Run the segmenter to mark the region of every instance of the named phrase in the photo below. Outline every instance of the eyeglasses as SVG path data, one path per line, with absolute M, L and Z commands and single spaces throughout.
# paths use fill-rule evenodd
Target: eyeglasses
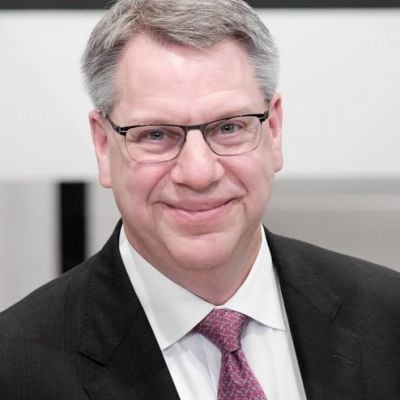
M 126 148 L 128 153 L 133 160 L 143 163 L 158 163 L 172 160 L 178 156 L 185 143 L 188 132 L 192 130 L 200 130 L 209 148 L 216 154 L 222 156 L 233 156 L 250 152 L 257 148 L 261 140 L 262 133 L 261 124 L 268 119 L 269 114 L 267 109 L 264 113 L 246 114 L 215 120 L 207 123 L 196 125 L 184 125 L 164 124 L 136 125 L 121 127 L 115 124 L 106 113 L 101 113 L 109 122 L 113 130 L 120 135 L 124 136 Z

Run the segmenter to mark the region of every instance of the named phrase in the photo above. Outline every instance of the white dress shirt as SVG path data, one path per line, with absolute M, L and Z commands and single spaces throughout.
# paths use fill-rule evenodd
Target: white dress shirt
M 262 228 L 262 241 L 258 255 L 248 276 L 240 288 L 224 305 L 216 307 L 189 291 L 173 282 L 141 257 L 129 243 L 122 228 L 120 238 L 120 252 L 129 277 L 147 316 L 161 350 L 181 400 L 216 400 L 221 359 L 221 354 L 216 346 L 200 334 L 191 331 L 213 308 L 226 308 L 246 314 L 250 319 L 242 334 L 242 346 L 250 366 L 269 400 L 301 400 L 306 399 L 277 277 L 272 261 L 265 235 Z

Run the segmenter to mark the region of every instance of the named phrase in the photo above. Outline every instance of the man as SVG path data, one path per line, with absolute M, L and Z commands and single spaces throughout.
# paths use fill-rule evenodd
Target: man
M 26 298 L 0 316 L 0 396 L 2 400 L 46 399 L 169 399 L 195 400 L 250 399 L 394 400 L 400 398 L 400 278 L 396 272 L 264 231 L 260 223 L 272 189 L 274 174 L 282 168 L 281 137 L 282 116 L 281 97 L 276 93 L 277 53 L 269 33 L 257 16 L 242 0 L 120 0 L 109 10 L 92 33 L 82 62 L 87 87 L 96 109 L 89 116 L 101 184 L 112 189 L 122 218 L 110 240 L 98 254 Z

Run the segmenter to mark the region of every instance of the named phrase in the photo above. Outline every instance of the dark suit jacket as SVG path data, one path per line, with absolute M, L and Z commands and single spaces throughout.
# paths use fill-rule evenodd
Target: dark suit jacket
M 111 238 L 99 253 L 68 273 L 46 285 L 0 315 L 0 400 L 6 400 L 163 400 L 177 400 L 178 396 L 154 336 L 122 263 L 118 248 L 119 225 Z M 293 240 L 267 233 L 274 263 L 277 269 L 308 400 L 400 400 L 400 275 L 390 270 Z

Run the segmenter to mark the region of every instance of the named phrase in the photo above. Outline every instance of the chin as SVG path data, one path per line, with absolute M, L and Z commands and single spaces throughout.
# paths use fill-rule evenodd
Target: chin
M 212 270 L 226 264 L 228 261 L 228 257 L 221 256 L 217 257 L 211 255 L 197 254 L 189 254 L 185 255 L 180 255 L 180 256 L 178 261 L 182 269 L 189 271 L 203 271 Z
M 182 266 L 182 268 L 189 270 L 209 269 L 229 262 L 235 250 L 235 246 L 232 245 L 233 241 L 210 234 L 185 239 L 179 243 L 179 245 L 171 249 L 171 254 L 178 264 Z

